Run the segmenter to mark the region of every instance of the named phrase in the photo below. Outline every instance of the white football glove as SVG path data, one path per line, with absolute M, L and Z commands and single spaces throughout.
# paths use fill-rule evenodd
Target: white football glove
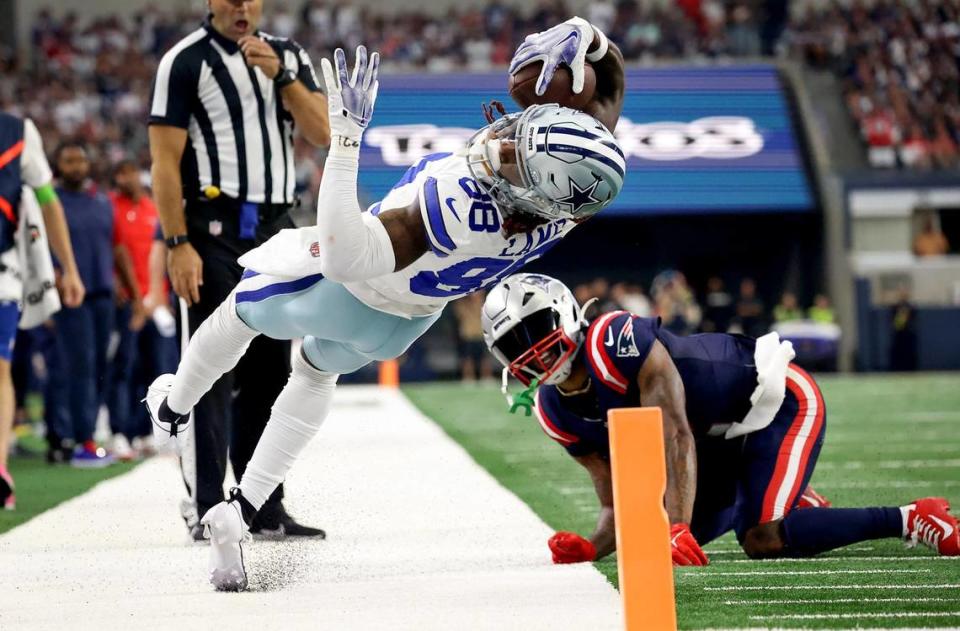
M 334 53 L 335 72 L 329 60 L 321 59 L 321 67 L 327 90 L 330 132 L 332 137 L 340 136 L 340 140 L 335 142 L 342 145 L 359 147 L 361 136 L 371 120 L 379 84 L 377 78 L 379 66 L 379 55 L 376 51 L 370 56 L 369 63 L 365 46 L 359 45 L 356 51 L 356 57 L 352 75 L 348 78 L 346 57 L 343 49 L 337 48 Z
M 528 35 L 515 53 L 510 63 L 509 74 L 513 75 L 522 68 L 538 61 L 543 61 L 543 67 L 535 87 L 535 94 L 543 95 L 560 64 L 565 64 L 570 67 L 573 76 L 572 89 L 574 93 L 581 94 L 584 84 L 584 67 L 587 51 L 594 39 L 594 27 L 583 18 L 575 17 L 563 23 L 541 32 Z

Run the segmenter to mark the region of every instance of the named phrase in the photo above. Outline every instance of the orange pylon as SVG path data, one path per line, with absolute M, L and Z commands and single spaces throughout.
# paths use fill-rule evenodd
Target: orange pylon
M 626 631 L 654 630 L 676 631 L 676 613 L 672 564 L 669 540 L 669 521 L 663 504 L 666 482 L 666 471 L 661 408 L 612 409 L 608 414 L 620 593 L 623 604 Z
M 379 375 L 378 382 L 381 387 L 399 388 L 399 367 L 396 359 L 392 359 L 380 362 L 379 367 Z

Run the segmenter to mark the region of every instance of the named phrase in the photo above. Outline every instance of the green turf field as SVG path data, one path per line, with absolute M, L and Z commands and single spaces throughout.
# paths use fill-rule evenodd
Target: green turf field
M 730 535 L 706 547 L 712 565 L 705 568 L 686 568 L 675 571 L 679 623 L 682 628 L 729 627 L 877 628 L 960 627 L 960 559 L 940 559 L 925 549 L 908 550 L 895 540 L 872 541 L 813 559 L 762 562 L 747 559 Z M 944 495 L 960 508 L 960 375 L 897 375 L 876 377 L 820 377 L 827 408 L 827 439 L 812 483 L 837 506 L 898 505 L 926 495 Z M 403 392 L 505 486 L 521 498 L 553 528 L 590 534 L 595 522 L 597 503 L 586 473 L 560 447 L 543 435 L 535 419 L 507 414 L 505 403 L 496 386 L 437 385 L 407 386 Z M 597 563 L 597 568 L 616 584 L 616 563 L 611 558 Z
M 39 514 L 73 497 L 85 492 L 99 482 L 129 471 L 135 464 L 117 463 L 102 469 L 77 469 L 67 465 L 49 465 L 43 455 L 41 441 L 34 439 L 20 441 L 31 449 L 31 455 L 10 458 L 9 469 L 16 485 L 17 505 L 16 510 L 10 511 L 0 510 L 0 534 L 25 522 Z

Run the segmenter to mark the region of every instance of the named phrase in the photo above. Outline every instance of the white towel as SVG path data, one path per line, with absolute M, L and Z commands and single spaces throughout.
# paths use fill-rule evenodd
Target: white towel
M 757 339 L 754 356 L 758 379 L 758 384 L 751 396 L 752 407 L 740 423 L 735 423 L 726 431 L 725 438 L 730 439 L 765 428 L 772 422 L 785 400 L 787 367 L 796 355 L 792 343 L 788 341 L 781 341 L 777 332 L 772 332 Z
M 16 236 L 16 247 L 22 280 L 22 312 L 19 324 L 19 329 L 29 329 L 41 324 L 62 307 L 55 284 L 55 274 L 42 213 L 33 190 L 25 186 L 22 191 L 19 223 Z

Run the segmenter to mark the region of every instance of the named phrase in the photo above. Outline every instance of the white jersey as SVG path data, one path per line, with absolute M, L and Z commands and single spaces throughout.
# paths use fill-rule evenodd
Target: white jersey
M 483 193 L 470 173 L 464 152 L 431 154 L 412 166 L 385 198 L 368 209 L 374 216 L 383 210 L 406 207 L 418 198 L 429 246 L 428 252 L 402 270 L 372 279 L 344 284 L 350 293 L 369 306 L 382 311 L 407 317 L 433 314 L 442 309 L 446 303 L 495 283 L 545 253 L 576 225 L 570 220 L 559 219 L 535 228 L 532 232 L 505 237 L 501 231 L 501 218 L 490 197 Z

